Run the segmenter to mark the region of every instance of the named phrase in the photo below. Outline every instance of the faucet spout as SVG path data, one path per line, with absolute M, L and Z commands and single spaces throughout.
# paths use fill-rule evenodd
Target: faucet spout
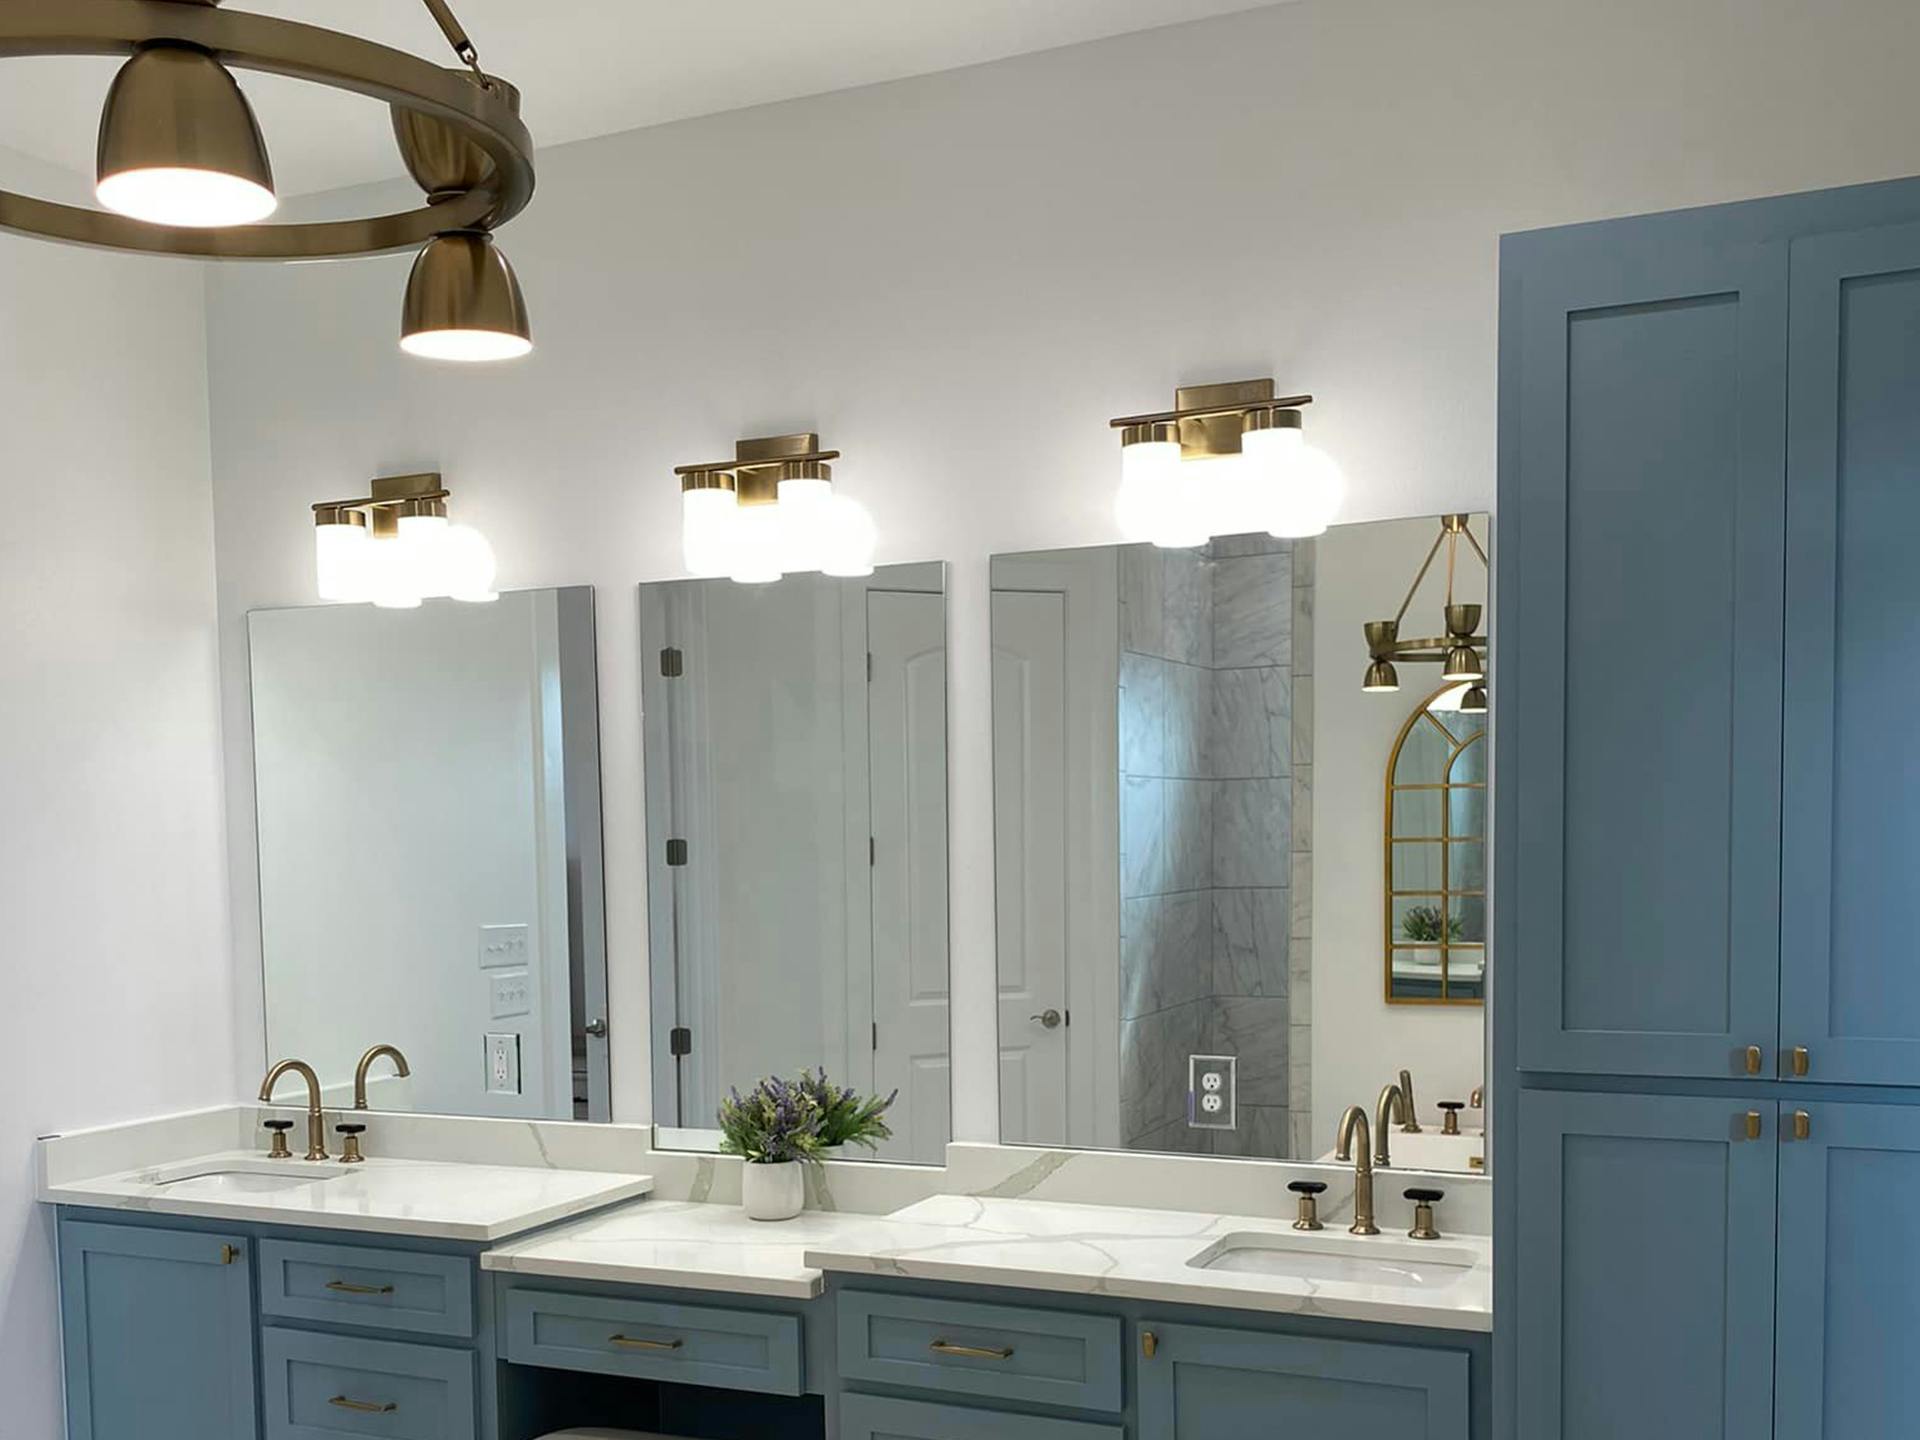
M 1353 1105 L 1343 1113 L 1337 1130 L 1336 1159 L 1343 1161 L 1351 1160 L 1355 1167 L 1354 1220 L 1349 1229 L 1351 1234 L 1367 1236 L 1379 1234 L 1374 1211 L 1374 1176 L 1369 1123 L 1364 1107 Z
M 1384 1168 L 1390 1165 L 1390 1132 L 1396 1120 L 1404 1126 L 1410 1112 L 1410 1107 L 1404 1093 L 1398 1086 L 1390 1084 L 1382 1088 L 1378 1098 L 1373 1133 L 1374 1145 L 1373 1156 L 1375 1165 Z
M 394 1062 L 394 1074 L 403 1078 L 411 1074 L 410 1067 L 404 1054 L 395 1046 L 388 1044 L 379 1044 L 368 1049 L 358 1062 L 355 1073 L 353 1108 L 362 1111 L 369 1110 L 367 1086 L 371 1065 L 382 1056 L 388 1057 Z
M 273 1104 L 273 1093 L 281 1078 L 289 1072 L 295 1073 L 306 1082 L 308 1093 L 308 1123 L 309 1141 L 306 1159 L 310 1161 L 323 1161 L 329 1158 L 325 1146 L 325 1133 L 320 1082 L 311 1066 L 302 1061 L 290 1058 L 279 1061 L 269 1070 L 261 1085 L 259 1099 L 262 1103 Z

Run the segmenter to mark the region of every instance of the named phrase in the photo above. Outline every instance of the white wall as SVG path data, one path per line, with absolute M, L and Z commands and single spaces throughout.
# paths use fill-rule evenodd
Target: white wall
M 510 585 L 599 585 L 614 1035 L 645 1031 L 643 826 L 633 582 L 678 574 L 675 464 L 721 455 L 737 436 L 813 427 L 847 456 L 837 473 L 877 514 L 884 560 L 953 560 L 952 813 L 956 1136 L 994 1134 L 988 579 L 990 553 L 1108 541 L 1117 461 L 1107 417 L 1164 404 L 1176 382 L 1266 374 L 1319 395 L 1309 422 L 1353 480 L 1349 520 L 1490 506 L 1494 481 L 1496 236 L 1517 228 L 1892 176 L 1920 168 L 1920 94 L 1911 83 L 1920 12 L 1906 0 L 1811 6 L 1802 0 L 1454 0 L 1308 0 L 1239 16 L 565 147 L 545 154 L 534 207 L 504 235 L 525 283 L 541 348 L 528 363 L 486 374 L 450 373 L 403 360 L 394 347 L 404 257 L 333 266 L 226 267 L 211 285 L 210 329 L 223 653 L 243 1069 L 260 1058 L 242 613 L 310 596 L 306 505 L 383 469 L 432 463 L 446 470 L 458 512 L 493 535 Z M 617 1112 L 648 1114 L 646 1068 L 616 1051 Z
M 62 1432 L 51 1217 L 32 1200 L 35 1135 L 233 1099 L 233 995 L 221 833 L 221 769 L 201 271 L 188 263 L 118 258 L 0 235 L 0 692 L 0 915 L 6 923 L 0 1010 L 0 1384 L 7 1436 L 44 1440 Z M 48 181 L 30 163 L 7 157 L 7 178 Z
M 1383 814 L 1386 763 L 1408 714 L 1440 685 L 1437 665 L 1403 665 L 1398 695 L 1365 694 L 1359 688 L 1367 657 L 1362 625 L 1392 616 L 1439 530 L 1436 518 L 1334 528 L 1318 540 L 1314 599 L 1314 709 L 1312 1071 L 1314 1157 L 1332 1150 L 1339 1115 L 1349 1104 L 1362 1104 L 1371 1116 L 1379 1090 L 1404 1068 L 1412 1073 L 1422 1123 L 1438 1129 L 1440 1099 L 1465 1100 L 1484 1077 L 1482 1006 L 1388 1005 L 1384 999 Z M 1403 635 L 1440 634 L 1439 610 L 1445 593 L 1444 552 L 1413 602 Z M 1459 602 L 1486 604 L 1487 573 L 1465 550 L 1454 592 Z M 1485 516 L 1475 516 L 1472 529 L 1487 544 Z M 1461 1125 L 1478 1129 L 1484 1117 L 1465 1111 Z

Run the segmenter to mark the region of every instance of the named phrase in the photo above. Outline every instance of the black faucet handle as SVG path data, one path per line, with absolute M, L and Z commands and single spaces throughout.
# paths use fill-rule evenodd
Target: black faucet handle
M 356 1123 L 342 1122 L 335 1125 L 336 1133 L 347 1136 L 355 1136 L 365 1133 L 367 1126 L 362 1123 Z
M 1306 1180 L 1298 1180 L 1290 1183 L 1287 1188 L 1291 1192 L 1302 1195 L 1316 1196 L 1326 1191 L 1328 1187 L 1325 1182 Z
M 1442 1101 L 1436 1102 L 1438 1108 L 1444 1111 L 1450 1111 L 1457 1112 L 1465 1108 L 1465 1102 L 1457 1101 Z
M 1440 1202 L 1444 1197 L 1444 1191 L 1438 1189 L 1418 1188 L 1411 1188 L 1404 1191 L 1404 1198 L 1417 1204 L 1432 1204 Z
M 1444 1192 L 1438 1189 L 1424 1188 L 1409 1188 L 1403 1192 L 1406 1199 L 1415 1203 L 1414 1226 L 1409 1232 L 1410 1238 L 1417 1240 L 1437 1240 L 1442 1238 L 1434 1222 L 1432 1206 L 1444 1198 Z
M 274 1119 L 263 1122 L 264 1127 L 270 1131 L 283 1132 L 289 1131 L 295 1122 L 285 1119 Z

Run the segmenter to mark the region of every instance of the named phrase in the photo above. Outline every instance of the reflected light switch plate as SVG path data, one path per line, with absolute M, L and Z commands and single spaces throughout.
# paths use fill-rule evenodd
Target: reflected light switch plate
M 531 1009 L 531 987 L 529 973 L 524 970 L 496 972 L 489 977 L 490 995 L 490 1018 L 498 1020 L 527 1015 Z
M 526 924 L 482 925 L 479 931 L 478 962 L 481 969 L 522 968 L 529 964 L 529 928 Z

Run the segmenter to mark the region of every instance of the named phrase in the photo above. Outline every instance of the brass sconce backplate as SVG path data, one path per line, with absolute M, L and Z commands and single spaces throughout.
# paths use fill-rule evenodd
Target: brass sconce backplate
M 1175 411 L 1210 411 L 1217 412 L 1186 417 L 1178 421 L 1183 460 L 1241 454 L 1242 448 L 1242 411 L 1275 399 L 1275 384 L 1271 378 L 1195 386 L 1180 387 L 1176 390 Z

